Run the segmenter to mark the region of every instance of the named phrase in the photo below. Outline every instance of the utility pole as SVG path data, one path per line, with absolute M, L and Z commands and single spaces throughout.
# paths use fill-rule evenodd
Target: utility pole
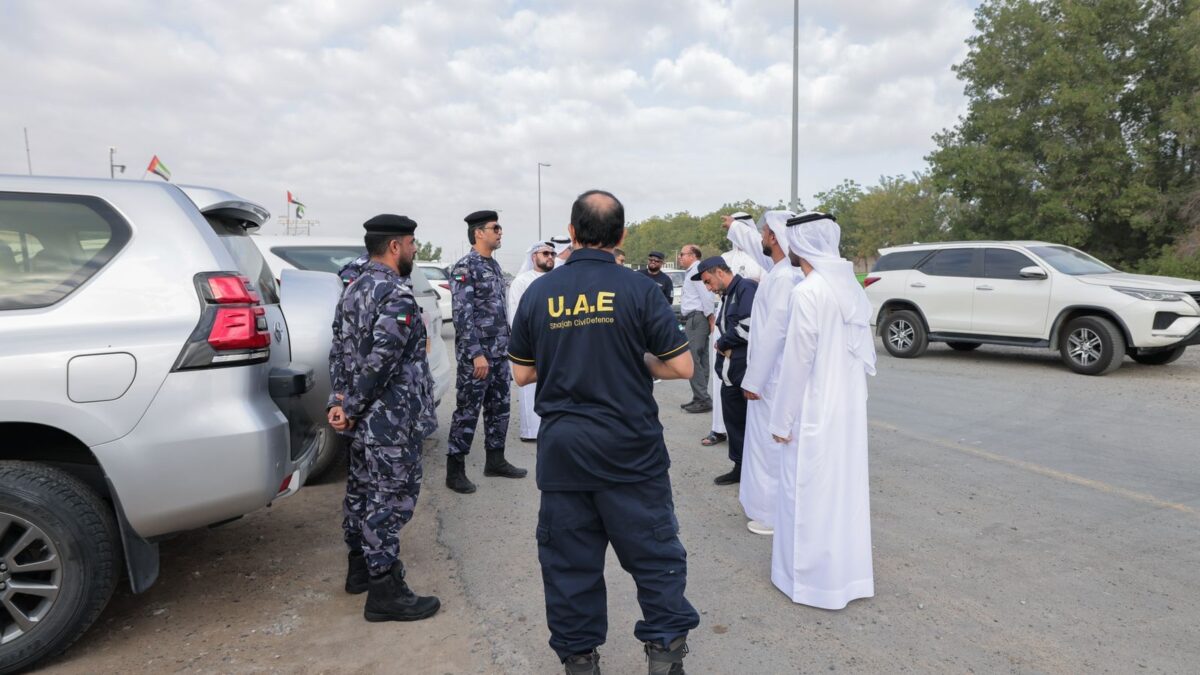
M 27 158 L 28 172 L 31 177 L 33 174 L 32 169 L 30 147 L 27 127 L 23 128 L 26 148 Z
M 542 208 L 541 171 L 542 167 L 550 167 L 551 165 L 547 163 L 538 162 L 537 177 L 538 175 L 538 239 L 542 241 Z
M 117 168 L 123 174 L 127 167 L 123 164 L 114 164 L 115 149 L 116 150 L 115 146 L 109 146 L 109 150 L 110 156 L 109 160 L 110 166 L 110 179 L 115 179 L 115 175 Z
M 799 0 L 794 0 L 794 25 L 793 84 L 792 129 L 791 176 L 791 195 L 790 208 L 793 212 L 797 212 L 799 208 L 798 191 L 798 75 L 799 53 L 798 45 L 799 35 Z

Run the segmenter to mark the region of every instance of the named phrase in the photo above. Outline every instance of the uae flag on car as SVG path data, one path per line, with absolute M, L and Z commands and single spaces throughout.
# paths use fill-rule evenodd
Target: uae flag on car
M 296 218 L 303 218 L 305 207 L 305 205 L 294 198 L 293 194 L 289 190 L 287 193 L 288 204 L 296 204 Z
M 149 173 L 154 173 L 166 181 L 170 181 L 171 173 L 169 169 L 165 165 L 155 154 L 146 170 Z

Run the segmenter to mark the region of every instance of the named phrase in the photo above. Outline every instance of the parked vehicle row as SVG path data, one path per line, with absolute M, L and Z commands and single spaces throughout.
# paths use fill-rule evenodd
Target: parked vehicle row
M 1085 253 L 1067 246 L 1037 241 L 949 242 L 881 248 L 881 256 L 863 283 L 874 308 L 873 317 L 886 350 L 897 358 L 914 358 L 923 354 L 930 342 L 944 342 L 957 351 L 972 351 L 984 343 L 1058 350 L 1063 363 L 1077 373 L 1102 376 L 1119 368 L 1125 356 L 1146 365 L 1167 365 L 1182 356 L 1187 347 L 1200 344 L 1200 281 L 1123 273 Z

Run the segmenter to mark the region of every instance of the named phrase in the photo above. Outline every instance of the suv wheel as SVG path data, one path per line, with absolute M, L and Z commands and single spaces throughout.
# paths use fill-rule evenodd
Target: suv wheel
M 87 486 L 66 472 L 32 463 L 0 461 L 0 672 L 19 670 L 66 649 L 93 623 L 110 598 L 117 580 L 119 559 L 117 530 L 110 510 Z
M 953 341 L 955 342 L 947 342 L 947 345 L 955 351 L 966 352 L 973 351 L 980 347 L 981 343 L 961 342 Z
M 320 438 L 318 442 L 317 457 L 314 461 L 307 483 L 313 484 L 321 480 L 328 471 L 334 466 L 342 456 L 347 440 L 327 425 L 323 425 L 319 432 Z
M 1180 358 L 1186 350 L 1186 346 L 1179 346 L 1172 349 L 1146 354 L 1142 354 L 1132 353 L 1131 356 L 1135 362 L 1145 365 L 1166 365 L 1172 363 Z
M 1084 316 L 1072 320 L 1067 324 L 1060 341 L 1060 355 L 1065 364 L 1075 372 L 1087 375 L 1105 375 L 1119 368 L 1126 352 L 1125 337 L 1111 320 L 1097 316 Z
M 901 310 L 889 314 L 883 324 L 881 332 L 885 348 L 892 356 L 900 358 L 916 358 L 923 354 L 928 346 L 928 339 L 920 318 L 913 312 L 909 310 Z

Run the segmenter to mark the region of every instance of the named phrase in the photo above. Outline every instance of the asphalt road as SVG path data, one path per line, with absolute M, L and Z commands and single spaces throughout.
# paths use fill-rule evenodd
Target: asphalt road
M 1072 375 L 1051 353 L 987 347 L 966 355 L 935 345 L 920 359 L 901 362 L 881 352 L 879 374 L 870 384 L 872 516 L 876 595 L 834 613 L 793 604 L 769 582 L 770 540 L 747 532 L 734 487 L 714 487 L 712 478 L 728 469 L 725 446 L 700 447 L 710 419 L 678 410 L 690 393 L 685 382 L 662 383 L 656 387 L 673 462 L 672 475 L 682 538 L 689 552 L 689 598 L 702 614 L 686 663 L 690 673 L 891 672 L 1195 672 L 1200 661 L 1200 459 L 1200 348 L 1169 367 L 1148 367 L 1129 362 L 1107 378 Z M 426 487 L 402 543 L 414 589 L 441 594 L 445 609 L 429 622 L 367 626 L 358 616 L 362 602 L 339 591 L 344 562 L 337 517 L 337 481 L 305 488 L 299 495 L 220 530 L 184 535 L 164 545 L 164 579 L 143 597 L 121 591 L 93 630 L 47 672 L 562 672 L 549 647 L 534 536 L 538 496 L 533 480 L 482 478 L 482 448 L 473 451 L 467 466 L 480 491 L 468 497 L 443 487 L 445 436 L 453 401 L 440 407 L 441 428 L 427 445 Z M 639 615 L 632 582 L 609 555 L 609 641 L 600 649 L 605 673 L 644 673 L 644 655 L 631 630 Z M 518 441 L 515 421 L 510 430 L 510 460 L 532 469 L 535 449 Z

